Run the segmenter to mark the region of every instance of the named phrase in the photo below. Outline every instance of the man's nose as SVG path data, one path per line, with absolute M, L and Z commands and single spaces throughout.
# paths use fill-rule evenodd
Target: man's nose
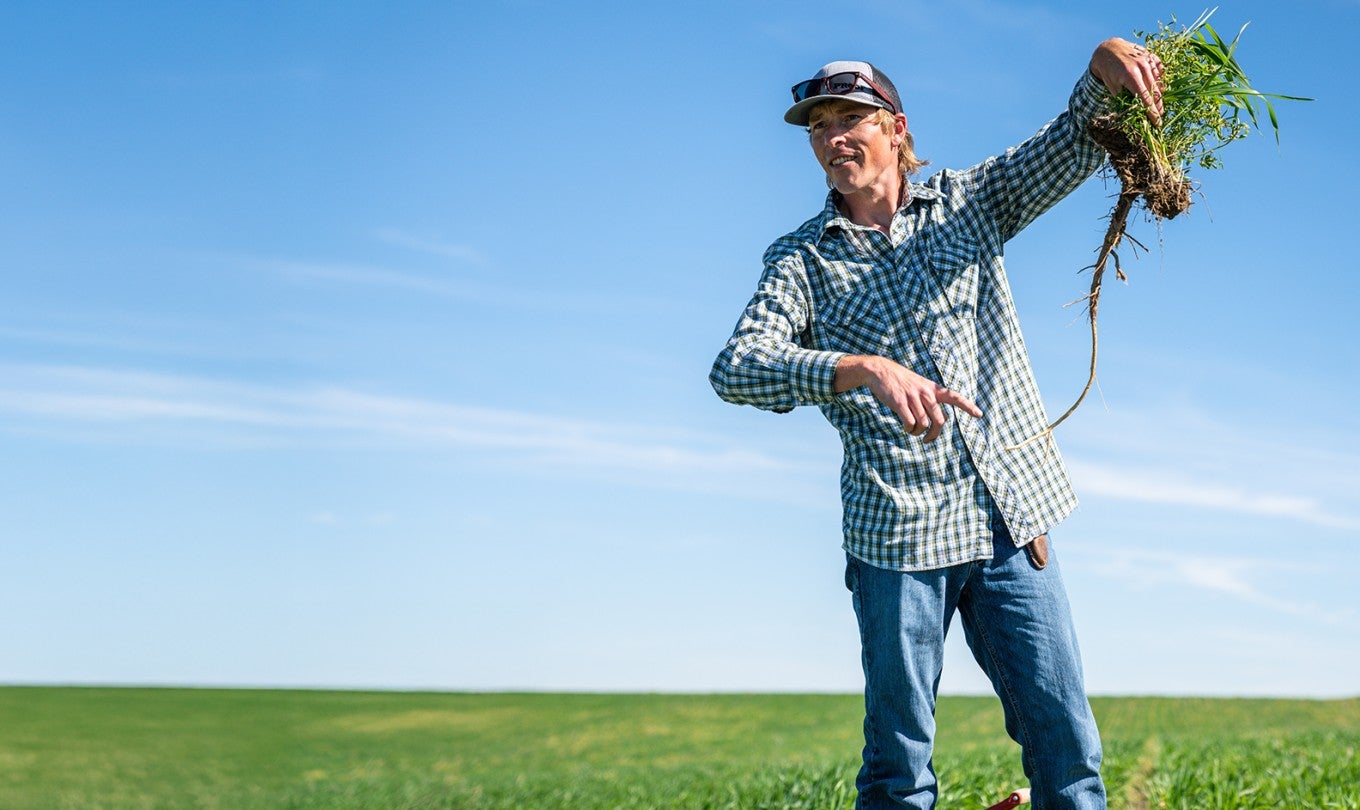
M 851 127 L 839 123 L 828 123 L 823 129 L 823 139 L 828 144 L 834 144 L 843 142 Z

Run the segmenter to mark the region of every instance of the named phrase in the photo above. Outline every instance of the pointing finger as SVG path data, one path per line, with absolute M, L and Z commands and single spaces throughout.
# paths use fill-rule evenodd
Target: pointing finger
M 975 418 L 981 418 L 983 414 L 979 407 L 969 399 L 951 390 L 942 388 L 937 393 L 937 398 L 939 402 L 952 405 L 960 408 Z

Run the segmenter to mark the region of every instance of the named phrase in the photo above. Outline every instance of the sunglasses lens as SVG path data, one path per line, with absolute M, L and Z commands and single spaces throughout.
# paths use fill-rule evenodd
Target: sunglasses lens
M 826 94 L 837 95 L 847 95 L 858 91 L 872 93 L 885 101 L 896 110 L 895 105 L 865 78 L 855 72 L 841 72 L 822 79 L 813 79 L 800 82 L 792 87 L 792 94 L 795 102 L 800 102 L 809 98 Z
M 825 80 L 828 93 L 840 95 L 848 94 L 854 92 L 858 79 L 855 73 L 849 72 L 836 74 L 829 77 Z

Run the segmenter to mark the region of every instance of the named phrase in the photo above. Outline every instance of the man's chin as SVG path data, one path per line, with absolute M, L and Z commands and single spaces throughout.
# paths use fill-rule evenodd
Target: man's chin
M 829 189 L 835 190 L 843 196 L 852 194 L 858 190 L 858 187 L 849 182 L 846 178 L 838 178 L 829 172 L 826 176 L 826 183 Z

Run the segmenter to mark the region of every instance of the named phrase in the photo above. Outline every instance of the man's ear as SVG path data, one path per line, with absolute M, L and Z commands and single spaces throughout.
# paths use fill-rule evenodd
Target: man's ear
M 905 117 L 901 114 L 897 114 L 892 117 L 893 125 L 890 135 L 891 144 L 894 149 L 898 148 L 903 141 L 906 133 Z

